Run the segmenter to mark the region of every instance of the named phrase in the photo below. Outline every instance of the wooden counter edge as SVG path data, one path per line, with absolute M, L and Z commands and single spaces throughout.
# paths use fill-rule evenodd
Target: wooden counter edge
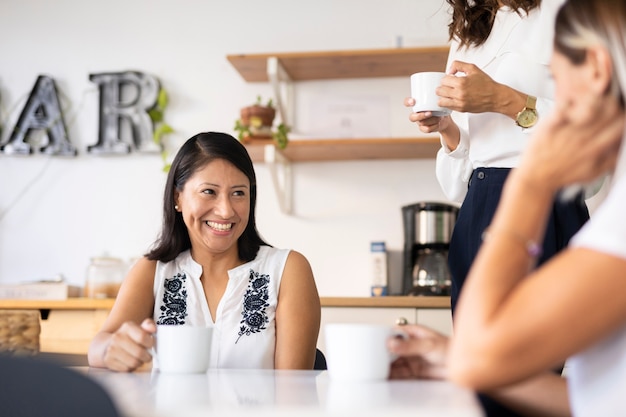
M 57 310 L 110 310 L 114 303 L 115 299 L 101 299 L 79 298 L 70 298 L 63 300 L 40 300 L 8 299 L 0 299 L 0 309 L 34 309 Z
M 382 297 L 320 297 L 321 307 L 330 307 L 397 308 L 450 308 L 450 298 L 446 296 L 421 296 L 417 297 L 405 296 L 384 296 Z M 60 310 L 110 310 L 114 303 L 114 299 L 69 298 L 66 300 L 12 300 L 4 299 L 0 300 L 0 309 L 37 309 Z
M 371 307 L 376 308 L 380 307 L 395 308 L 450 308 L 450 297 L 444 296 L 383 296 L 379 297 L 320 297 L 322 307 L 363 307 L 367 308 Z

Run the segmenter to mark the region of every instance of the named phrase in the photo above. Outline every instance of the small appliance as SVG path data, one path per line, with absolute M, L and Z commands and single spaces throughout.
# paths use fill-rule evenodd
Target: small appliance
M 402 207 L 404 234 L 403 269 L 403 295 L 430 295 L 441 296 L 450 295 L 451 278 L 447 264 L 448 251 L 451 236 L 458 215 L 459 207 L 450 204 L 437 202 L 420 202 Z

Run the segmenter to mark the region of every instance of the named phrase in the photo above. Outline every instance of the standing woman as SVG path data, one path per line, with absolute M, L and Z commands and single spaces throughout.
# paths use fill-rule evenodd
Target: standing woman
M 446 76 L 437 90 L 439 105 L 453 110 L 450 116 L 436 117 L 429 112 L 410 113 L 410 120 L 417 123 L 422 133 L 439 132 L 442 146 L 437 155 L 436 172 L 439 183 L 448 199 L 462 203 L 450 243 L 448 263 L 452 281 L 451 302 L 453 315 L 468 272 L 481 245 L 483 233 L 491 222 L 500 198 L 504 183 L 511 169 L 518 165 L 520 157 L 537 122 L 552 110 L 554 88 L 549 66 L 551 56 L 555 17 L 563 0 L 447 0 L 452 10 L 452 19 L 449 25 L 451 44 Z M 546 229 L 538 265 L 543 263 L 566 246 L 570 239 L 589 218 L 584 193 L 579 193 L 566 201 L 555 198 Z M 489 415 L 509 415 L 489 399 L 481 396 Z M 409 97 L 404 104 L 411 107 L 415 102 Z
M 107 368 L 118 371 L 131 371 L 152 360 L 149 350 L 153 347 L 156 324 L 208 326 L 213 327 L 210 368 L 248 368 L 313 369 L 321 311 L 319 298 L 310 265 L 304 256 L 294 250 L 273 248 L 262 240 L 256 228 L 255 213 L 257 186 L 253 164 L 245 148 L 236 138 L 223 133 L 209 132 L 197 134 L 185 142 L 174 159 L 165 184 L 162 231 L 152 249 L 135 264 L 124 281 L 108 318 L 90 345 L 88 356 L 90 366 Z
M 537 121 L 546 115 L 553 106 L 553 84 L 549 70 L 555 15 L 563 0 L 488 0 L 476 2 L 465 0 L 447 0 L 452 9 L 452 20 L 449 26 L 449 35 L 452 42 L 447 67 L 447 74 L 437 92 L 440 105 L 454 110 L 450 116 L 435 117 L 429 112 L 411 113 L 410 120 L 417 123 L 422 133 L 439 132 L 442 146 L 437 155 L 436 176 L 447 198 L 462 203 L 449 248 L 449 264 L 452 280 L 452 310 L 454 314 L 457 301 L 469 269 L 482 242 L 482 234 L 491 221 L 500 197 L 503 184 L 509 173 L 519 162 L 521 152 L 525 147 Z M 562 249 L 589 217 L 583 194 L 579 193 L 568 202 L 555 201 L 543 243 L 541 263 Z M 411 107 L 414 101 L 408 97 L 404 103 Z

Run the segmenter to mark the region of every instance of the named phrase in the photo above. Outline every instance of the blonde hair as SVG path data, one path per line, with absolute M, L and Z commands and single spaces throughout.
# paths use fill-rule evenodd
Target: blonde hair
M 556 18 L 554 46 L 555 50 L 567 57 L 576 65 L 585 61 L 586 51 L 591 46 L 600 45 L 608 49 L 613 61 L 613 77 L 609 92 L 621 99 L 623 105 L 626 94 L 626 2 L 622 0 L 604 0 L 600 1 L 580 0 L 568 0 L 561 8 Z
M 620 100 L 623 109 L 625 105 L 626 89 L 626 0 L 568 0 L 563 4 L 557 16 L 555 26 L 554 50 L 568 58 L 574 64 L 582 64 L 586 58 L 587 51 L 590 47 L 600 45 L 607 49 L 612 59 L 612 79 L 607 92 Z M 626 173 L 626 130 L 623 135 L 619 158 L 613 175 L 613 181 Z

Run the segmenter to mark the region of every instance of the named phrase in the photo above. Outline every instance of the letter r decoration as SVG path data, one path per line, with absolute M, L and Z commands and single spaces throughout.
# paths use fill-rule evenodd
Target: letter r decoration
M 98 143 L 87 148 L 89 153 L 98 154 L 119 154 L 130 153 L 133 149 L 144 153 L 161 152 L 160 146 L 153 141 L 153 123 L 148 111 L 156 105 L 160 88 L 159 80 L 153 76 L 134 71 L 90 74 L 89 79 L 99 86 L 100 98 Z M 129 139 L 124 142 L 122 133 L 128 133 Z

